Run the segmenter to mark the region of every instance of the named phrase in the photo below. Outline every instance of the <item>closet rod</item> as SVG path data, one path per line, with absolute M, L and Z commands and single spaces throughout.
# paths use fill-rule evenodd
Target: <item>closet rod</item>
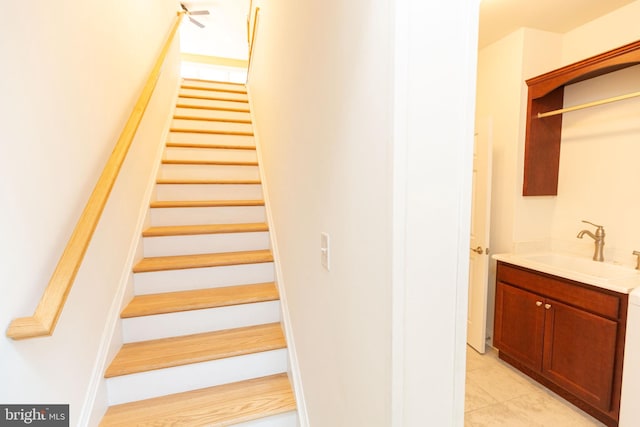
M 567 112 L 583 109 L 591 107 L 605 104 L 619 101 L 631 98 L 640 96 L 640 92 L 636 92 L 627 94 L 587 103 L 571 107 L 556 110 L 544 113 L 538 113 L 537 118 L 543 118 L 560 114 Z

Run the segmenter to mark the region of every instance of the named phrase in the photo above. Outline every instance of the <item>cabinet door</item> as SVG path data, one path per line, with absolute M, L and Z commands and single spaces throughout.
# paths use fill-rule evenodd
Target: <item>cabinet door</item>
M 617 326 L 616 322 L 566 305 L 552 300 L 547 300 L 545 305 L 546 309 L 543 367 L 543 374 L 556 383 L 578 397 L 605 411 L 610 411 L 616 352 Z
M 543 298 L 535 294 L 498 281 L 496 289 L 496 302 L 494 332 L 494 345 L 502 352 L 516 359 L 530 368 L 540 371 L 542 367 L 542 352 L 545 311 L 543 305 Z

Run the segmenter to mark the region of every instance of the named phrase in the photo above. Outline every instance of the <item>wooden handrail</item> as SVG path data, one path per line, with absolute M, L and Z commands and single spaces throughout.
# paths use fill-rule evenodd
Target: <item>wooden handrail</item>
M 249 55 L 247 67 L 247 79 L 248 77 L 248 73 L 253 53 L 253 48 L 255 39 L 256 31 L 259 19 L 260 13 L 260 7 L 255 7 L 253 26 L 251 33 L 251 36 L 249 46 Z
M 95 229 L 98 223 L 112 189 L 160 75 L 161 69 L 183 16 L 180 11 L 171 28 L 166 41 L 158 57 L 142 91 L 108 161 L 105 166 L 87 203 L 33 315 L 29 317 L 13 319 L 7 330 L 7 336 L 14 339 L 22 339 L 52 335 L 55 327 Z

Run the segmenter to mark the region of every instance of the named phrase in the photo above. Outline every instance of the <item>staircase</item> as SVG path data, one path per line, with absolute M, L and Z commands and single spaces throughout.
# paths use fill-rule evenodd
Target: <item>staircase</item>
M 144 258 L 134 266 L 134 298 L 121 312 L 121 322 L 124 344 L 105 372 L 110 404 L 100 426 L 262 426 L 285 427 L 297 425 L 296 406 L 287 373 L 288 364 L 286 344 L 280 322 L 280 303 L 274 277 L 273 262 L 246 91 L 243 85 L 186 79 L 182 85 L 169 138 L 158 177 L 155 196 L 149 211 L 150 227 L 143 232 L 142 241 Z

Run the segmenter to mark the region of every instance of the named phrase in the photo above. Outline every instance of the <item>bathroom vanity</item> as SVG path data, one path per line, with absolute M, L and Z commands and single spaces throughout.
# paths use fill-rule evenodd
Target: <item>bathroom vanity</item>
M 640 275 L 637 271 L 612 265 L 551 254 L 528 257 L 520 257 L 509 254 L 493 256 L 497 261 L 494 337 L 494 345 L 499 351 L 499 357 L 608 425 L 618 426 L 628 298 L 629 291 L 639 283 Z

